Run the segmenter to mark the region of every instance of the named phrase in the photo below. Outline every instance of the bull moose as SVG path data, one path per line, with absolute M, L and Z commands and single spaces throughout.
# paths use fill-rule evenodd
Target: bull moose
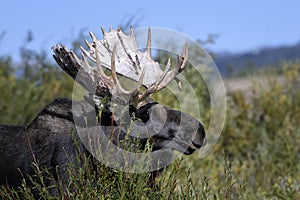
M 89 92 L 82 101 L 74 101 L 67 99 L 59 98 L 43 108 L 32 122 L 27 126 L 20 126 L 0 125 L 0 184 L 18 188 L 21 184 L 22 178 L 33 174 L 32 162 L 37 161 L 40 166 L 51 169 L 75 162 L 77 149 L 72 136 L 72 132 L 78 133 L 78 127 L 101 125 L 100 133 L 114 144 L 122 149 L 133 144 L 138 140 L 140 144 L 137 148 L 143 148 L 148 141 L 152 147 L 151 151 L 167 150 L 171 153 L 175 150 L 187 155 L 191 154 L 205 144 L 205 131 L 202 122 L 188 114 L 162 105 L 152 99 L 151 94 L 161 90 L 174 80 L 180 85 L 180 81 L 176 76 L 186 68 L 188 61 L 188 46 L 184 46 L 182 55 L 178 56 L 178 63 L 171 68 L 170 58 L 163 71 L 158 63 L 153 60 L 151 54 L 151 31 L 149 27 L 148 32 L 147 48 L 143 52 L 139 50 L 132 27 L 128 36 L 119 29 L 107 32 L 102 28 L 104 37 L 101 41 L 91 32 L 92 43 L 86 40 L 89 50 L 82 48 L 82 59 L 78 58 L 73 51 L 68 50 L 64 45 L 57 45 L 53 46 L 54 58 L 60 67 L 77 82 Z M 134 83 L 131 89 L 127 90 L 120 84 L 119 77 L 126 77 Z M 127 125 L 135 119 L 130 136 L 125 126 L 119 126 L 124 120 Z M 52 173 L 59 173 L 60 177 L 67 178 L 65 168 L 61 167 L 58 171 L 53 169 Z M 91 153 L 81 141 L 80 137 L 75 134 L 79 142 L 79 147 L 87 154 Z M 139 137 L 139 133 L 143 135 L 146 130 L 153 133 L 148 137 Z M 127 114 L 127 118 L 122 116 L 123 110 Z

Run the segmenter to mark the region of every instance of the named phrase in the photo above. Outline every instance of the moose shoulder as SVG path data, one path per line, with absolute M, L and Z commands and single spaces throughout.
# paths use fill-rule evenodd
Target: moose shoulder
M 188 155 L 205 144 L 205 133 L 204 128 L 200 121 L 190 115 L 162 105 L 152 100 L 150 95 L 164 88 L 173 80 L 179 81 L 176 77 L 187 65 L 187 47 L 183 50 L 183 55 L 178 57 L 178 64 L 170 71 L 170 62 L 167 63 L 166 69 L 162 71 L 157 63 L 152 60 L 150 48 L 150 30 L 149 28 L 148 46 L 145 52 L 136 51 L 137 47 L 134 35 L 131 29 L 131 35 L 127 36 L 119 30 L 112 30 L 108 33 L 104 32 L 104 40 L 99 40 L 92 34 L 93 44 L 87 43 L 91 51 L 82 50 L 84 55 L 81 61 L 72 51 L 67 50 L 64 46 L 56 45 L 53 49 L 55 54 L 54 58 L 62 69 L 91 93 L 89 100 L 76 102 L 66 99 L 57 99 L 42 109 L 35 119 L 27 126 L 16 126 L 0 125 L 0 184 L 7 184 L 14 187 L 20 186 L 22 178 L 34 174 L 31 162 L 37 162 L 40 166 L 45 167 L 56 177 L 58 171 L 60 177 L 68 179 L 63 166 L 75 161 L 78 148 L 74 143 L 74 135 L 81 151 L 90 156 L 90 153 L 80 141 L 76 131 L 76 126 L 88 126 L 95 126 L 100 123 L 104 128 L 100 131 L 116 145 L 123 149 L 124 141 L 126 146 L 135 145 L 138 139 L 141 148 L 149 141 L 153 151 L 157 151 L 162 149 L 175 150 Z M 117 108 L 127 108 L 130 118 L 138 119 L 139 126 L 148 126 L 154 133 L 148 138 L 141 138 L 130 135 L 118 126 L 120 116 L 112 111 L 112 102 L 118 104 Z M 130 92 L 122 88 L 117 78 L 117 73 L 138 83 Z M 99 114 L 98 109 L 102 104 L 98 101 L 109 96 L 108 108 Z M 111 70 L 111 76 L 106 75 L 102 69 L 103 66 Z M 85 55 L 97 65 L 92 67 L 86 60 Z M 132 50 L 135 56 L 128 55 L 131 46 L 135 46 Z M 144 92 L 139 91 L 141 86 L 145 88 Z M 54 169 L 60 165 L 59 171 Z M 90 111 L 96 109 L 96 113 Z

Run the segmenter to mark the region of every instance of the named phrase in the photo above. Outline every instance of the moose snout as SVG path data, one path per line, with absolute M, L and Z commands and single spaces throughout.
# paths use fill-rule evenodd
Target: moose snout
M 205 130 L 202 124 L 200 123 L 199 123 L 197 131 L 192 141 L 189 146 L 184 153 L 184 154 L 189 155 L 191 154 L 196 150 L 202 147 L 206 144 L 206 139 Z

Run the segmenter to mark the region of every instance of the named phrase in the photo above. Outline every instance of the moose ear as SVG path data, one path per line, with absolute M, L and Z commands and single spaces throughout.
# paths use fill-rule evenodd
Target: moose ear
M 137 118 L 141 120 L 142 120 L 143 123 L 147 123 L 149 121 L 150 117 L 149 112 L 152 107 L 158 104 L 157 102 L 151 102 L 153 103 L 149 103 L 140 107 L 141 108 L 137 108 L 132 105 L 129 106 L 129 111 L 131 116 L 133 116 L 133 115 Z

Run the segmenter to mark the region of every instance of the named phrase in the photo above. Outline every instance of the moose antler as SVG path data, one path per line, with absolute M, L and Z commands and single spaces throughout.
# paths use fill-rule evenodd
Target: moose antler
M 160 64 L 152 59 L 151 52 L 151 31 L 149 27 L 148 32 L 147 46 L 145 52 L 140 51 L 132 28 L 130 28 L 130 35 L 126 35 L 119 29 L 114 31 L 110 27 L 110 32 L 106 32 L 102 26 L 102 32 L 105 39 L 99 40 L 91 31 L 92 44 L 86 40 L 89 51 L 81 47 L 82 55 L 82 59 L 78 58 L 73 51 L 69 51 L 64 45 L 57 45 L 53 47 L 54 57 L 59 66 L 84 87 L 89 90 L 92 89 L 96 90 L 96 95 L 101 96 L 114 96 L 132 105 L 137 105 L 152 94 L 164 88 L 174 79 L 178 84 L 181 89 L 180 82 L 176 77 L 180 72 L 184 70 L 187 64 L 188 50 L 187 44 L 185 44 L 182 55 L 178 57 L 178 62 L 176 66 L 170 70 L 171 64 L 169 59 L 164 71 L 161 69 Z M 129 91 L 125 90 L 118 81 L 117 74 L 119 74 L 133 80 L 138 83 L 136 87 Z M 107 76 L 101 67 L 111 70 L 111 76 Z M 139 91 L 142 84 L 146 89 L 144 92 Z M 77 76 L 80 69 L 80 77 Z

